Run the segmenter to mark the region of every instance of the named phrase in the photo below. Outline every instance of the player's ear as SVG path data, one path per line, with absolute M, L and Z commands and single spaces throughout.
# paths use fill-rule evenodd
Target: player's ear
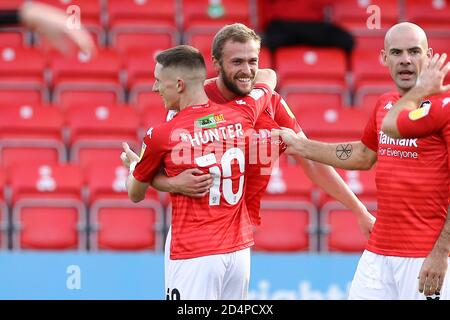
M 380 58 L 383 65 L 387 67 L 388 66 L 387 63 L 387 54 L 385 50 L 383 48 L 380 53 Z
M 216 58 L 212 57 L 212 60 L 214 68 L 217 74 L 218 72 L 219 74 L 221 67 L 220 63 Z
M 180 93 L 184 91 L 185 87 L 185 83 L 183 79 L 178 78 L 177 80 L 176 89 L 177 87 L 177 92 Z

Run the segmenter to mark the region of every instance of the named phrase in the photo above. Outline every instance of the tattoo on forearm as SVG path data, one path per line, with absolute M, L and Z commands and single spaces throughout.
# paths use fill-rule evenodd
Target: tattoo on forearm
M 339 144 L 336 149 L 336 154 L 337 158 L 341 160 L 345 160 L 349 159 L 352 153 L 353 149 L 352 145 L 350 144 Z

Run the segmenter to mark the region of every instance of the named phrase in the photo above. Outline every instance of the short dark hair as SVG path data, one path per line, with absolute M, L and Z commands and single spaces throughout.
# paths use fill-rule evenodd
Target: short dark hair
M 202 69 L 206 70 L 205 62 L 203 57 L 199 50 L 191 46 L 185 45 L 178 45 L 178 46 L 165 50 L 159 53 L 156 57 L 156 61 L 164 67 L 164 68 L 169 67 L 182 67 L 187 68 L 193 70 L 198 69 Z
M 253 40 L 257 42 L 260 47 L 261 39 L 255 32 L 255 31 L 240 23 L 235 23 L 233 24 L 224 26 L 221 30 L 218 31 L 213 40 L 212 49 L 212 55 L 217 61 L 221 61 L 223 54 L 223 50 L 225 43 L 229 40 L 236 42 L 243 43 Z

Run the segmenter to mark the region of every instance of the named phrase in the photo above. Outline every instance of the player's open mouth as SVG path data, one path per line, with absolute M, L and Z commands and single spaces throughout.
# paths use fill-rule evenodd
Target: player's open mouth
M 405 70 L 398 72 L 399 75 L 402 80 L 408 80 L 412 78 L 412 77 L 415 73 L 411 71 Z

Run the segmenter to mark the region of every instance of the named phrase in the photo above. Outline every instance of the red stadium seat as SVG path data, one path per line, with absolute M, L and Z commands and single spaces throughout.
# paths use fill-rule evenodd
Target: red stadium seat
M 347 170 L 336 168 L 336 170 L 355 195 L 362 201 L 369 202 L 376 202 L 376 197 L 377 191 L 375 179 L 376 170 L 373 167 L 369 170 Z M 321 206 L 327 202 L 335 200 L 321 189 L 321 197 L 320 201 L 319 206 Z
M 238 22 L 250 26 L 250 8 L 249 1 L 243 1 L 225 0 L 219 1 L 223 8 L 223 10 L 211 5 L 209 0 L 185 0 L 182 2 L 183 18 L 183 30 L 187 31 L 191 28 L 198 27 L 222 27 L 223 25 Z
M 91 105 L 82 105 L 67 109 L 68 126 L 70 133 L 71 156 L 71 161 L 78 163 L 84 168 L 96 162 L 115 162 L 120 163 L 119 155 L 122 150 L 122 142 L 127 141 L 132 147 L 138 145 L 138 129 L 139 119 L 136 110 L 126 107 L 102 105 L 95 107 Z
M 10 102 L 20 100 L 21 103 L 28 104 L 38 104 L 44 102 L 48 102 L 48 90 L 43 84 L 37 83 L 31 83 L 15 82 L 7 81 L 5 82 L 0 82 L 0 104 L 3 105 L 10 103 Z
M 364 250 L 367 240 L 362 233 L 357 222 L 355 214 L 347 209 L 341 204 L 333 201 L 324 205 L 319 214 L 320 218 L 321 233 L 320 242 L 320 247 L 321 251 L 330 252 L 345 252 L 350 253 L 361 252 Z M 376 202 L 366 202 L 365 205 L 372 214 L 375 214 L 376 206 Z
M 304 202 L 263 201 L 261 212 L 262 224 L 256 228 L 254 236 L 255 240 L 254 251 L 288 252 L 309 251 L 315 251 L 317 247 L 316 235 L 317 215 L 315 207 L 308 203 Z
M 161 250 L 163 245 L 162 236 L 163 218 L 161 205 L 158 201 L 146 199 L 137 204 L 133 204 L 129 200 L 112 199 L 108 200 L 98 200 L 90 207 L 90 224 L 93 230 L 90 234 L 89 242 L 91 250 Z
M 0 155 L 2 166 L 7 167 L 20 163 L 26 163 L 30 161 L 29 155 L 33 153 L 33 162 L 50 163 L 64 162 L 66 159 L 66 150 L 63 141 L 63 118 L 58 108 L 54 107 L 49 107 L 38 105 L 19 105 L 15 103 L 0 106 Z
M 127 178 L 130 172 L 121 164 L 119 165 L 108 162 L 106 163 L 96 164 L 91 166 L 85 170 L 87 178 L 87 184 L 89 192 L 89 204 L 101 199 L 128 199 L 128 195 L 125 184 Z M 149 187 L 146 198 L 151 199 L 158 200 L 158 196 L 156 190 Z
M 356 49 L 352 54 L 353 88 L 357 90 L 368 85 L 380 84 L 382 85 L 386 83 L 392 82 L 388 67 L 383 65 L 382 58 L 379 50 Z
M 131 0 L 109 0 L 107 9 L 108 11 L 108 24 L 110 28 L 119 25 L 141 25 L 152 26 L 160 28 L 171 28 L 176 27 L 176 0 L 143 0 L 139 1 Z
M 406 20 L 420 25 L 428 34 L 433 34 L 444 33 L 448 36 L 450 36 L 449 30 L 450 26 L 449 15 L 450 17 L 450 2 L 447 0 L 407 0 L 405 3 L 405 10 Z
M 73 57 L 67 57 L 60 54 L 56 54 L 51 58 L 52 78 L 52 83 L 55 85 L 64 82 L 75 82 L 82 81 L 86 82 L 117 83 L 119 82 L 119 72 L 121 68 L 121 63 L 119 55 L 114 50 L 108 49 L 103 49 L 98 51 L 95 57 L 89 57 L 88 55 L 81 53 Z
M 10 47 L 14 48 L 18 47 L 22 47 L 26 45 L 25 37 L 25 31 L 24 31 L 20 29 L 13 28 L 15 29 L 10 29 L 6 31 L 0 31 L 0 47 Z
M 0 50 L 0 81 L 14 81 L 22 83 L 31 83 L 44 84 L 44 72 L 46 65 L 46 59 L 42 52 L 32 48 L 12 47 L 2 47 Z
M 323 92 L 344 93 L 346 85 L 345 79 L 346 71 L 346 63 L 345 54 L 343 50 L 332 48 L 319 48 L 299 46 L 283 48 L 277 50 L 275 54 L 275 61 L 279 82 L 280 92 L 282 93 L 289 89 L 294 88 L 299 92 L 302 88 L 308 92 Z
M 322 108 L 310 109 L 302 111 L 301 124 L 305 133 L 309 138 L 318 140 L 335 141 L 344 141 L 359 140 L 362 134 L 368 118 L 366 114 L 357 109 L 339 108 L 341 109 L 321 107 Z
M 340 26 L 357 34 L 365 34 L 382 31 L 382 32 L 399 21 L 399 16 L 400 6 L 397 0 L 372 0 L 368 1 L 352 0 L 333 1 L 332 11 L 333 21 Z M 375 28 L 373 16 L 378 13 L 380 20 L 380 29 Z M 376 7 L 369 7 L 374 5 Z
M 164 106 L 161 96 L 156 92 L 151 91 L 150 85 L 138 85 L 133 88 L 130 94 L 130 100 L 132 104 L 138 111 L 142 116 L 140 117 L 143 128 L 148 128 L 157 125 L 166 121 L 167 112 Z
M 22 199 L 70 199 L 81 200 L 82 196 L 81 192 L 83 180 L 80 168 L 72 164 L 50 165 L 40 165 L 32 162 L 30 163 L 13 166 L 10 170 L 11 203 L 15 203 Z
M 354 104 L 363 108 L 362 110 L 366 110 L 365 112 L 370 114 L 373 109 L 378 98 L 383 94 L 392 91 L 397 91 L 396 87 L 392 80 L 381 83 L 380 80 L 372 82 L 366 79 L 364 86 L 360 86 L 355 92 Z
M 67 12 L 68 16 L 75 18 L 75 14 L 79 14 L 83 25 L 89 28 L 94 27 L 101 28 L 100 14 L 101 16 L 101 7 L 100 5 L 101 1 L 83 0 L 40 0 L 38 1 L 58 8 L 66 12 Z M 79 6 L 79 13 L 69 9 L 72 5 Z
M 86 212 L 82 201 L 71 199 L 24 199 L 17 202 L 13 208 L 13 249 L 40 250 L 86 250 Z
M 3 192 L 0 192 L 0 249 L 4 249 L 7 248 L 8 244 L 7 237 L 8 239 L 8 212 L 7 207 L 4 201 L 4 193 L 3 195 L 5 188 L 5 178 L 2 170 L 0 170 L 0 188 Z
M 291 201 L 299 201 L 312 202 L 312 190 L 314 186 L 310 179 L 305 174 L 299 165 L 274 165 L 270 179 L 265 193 L 262 200 Z
M 261 47 L 260 53 L 259 56 L 259 67 L 260 69 L 267 68 L 273 68 L 272 55 L 269 49 L 265 47 Z
M 167 49 L 179 43 L 179 34 L 174 30 L 154 30 L 153 28 L 145 27 L 115 27 L 110 32 L 110 43 L 118 52 L 127 56 L 127 59 L 133 58 L 133 54 L 129 52 L 141 50 L 148 51 L 153 51 Z M 154 60 L 150 61 L 154 63 Z
M 155 57 L 164 47 L 145 50 L 134 50 L 130 52 L 126 56 L 124 60 L 126 72 L 127 73 L 126 86 L 127 88 L 132 89 L 136 85 L 144 84 L 146 86 L 151 90 L 154 83 L 154 77 Z
M 287 103 L 301 125 L 302 119 L 302 111 L 306 109 L 321 107 L 341 108 L 342 104 L 342 97 L 340 94 L 328 93 L 314 93 L 298 92 L 292 91 L 286 93 L 285 97 Z

